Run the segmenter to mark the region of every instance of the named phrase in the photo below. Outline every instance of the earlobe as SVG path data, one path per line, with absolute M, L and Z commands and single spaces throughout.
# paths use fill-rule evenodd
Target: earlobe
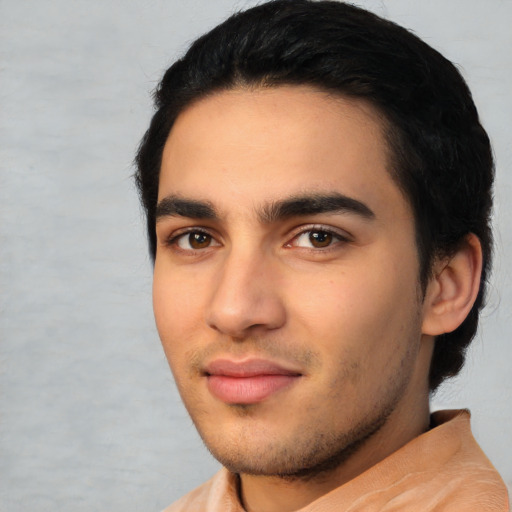
M 464 240 L 457 252 L 449 258 L 438 260 L 434 265 L 433 274 L 427 287 L 423 308 L 423 319 L 422 330 L 423 334 L 435 336 L 454 331 L 465 320 L 475 301 L 479 291 L 482 266 L 482 251 L 480 242 L 477 236 L 470 233 Z

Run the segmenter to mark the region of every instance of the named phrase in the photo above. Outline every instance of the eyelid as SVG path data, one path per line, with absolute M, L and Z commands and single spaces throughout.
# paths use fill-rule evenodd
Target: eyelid
M 173 230 L 168 236 L 164 237 L 163 244 L 167 246 L 172 246 L 177 250 L 185 252 L 197 252 L 204 251 L 212 247 L 217 247 L 223 245 L 218 234 L 211 229 L 203 226 L 195 226 L 193 225 Z M 353 236 L 345 230 L 328 225 L 316 223 L 300 225 L 293 229 L 287 238 L 288 240 L 284 245 L 285 248 L 293 247 L 292 242 L 299 237 L 309 232 L 319 231 L 331 234 L 341 242 L 349 242 L 353 241 Z M 179 239 L 192 233 L 203 233 L 211 237 L 215 244 L 209 246 L 204 249 L 183 249 L 178 247 L 177 242 Z M 320 250 L 324 251 L 337 244 L 333 244 L 322 249 L 316 248 L 310 248 L 316 251 Z
M 209 229 L 201 226 L 189 226 L 183 228 L 177 229 L 171 232 L 171 234 L 164 239 L 164 244 L 168 246 L 172 246 L 176 250 L 184 252 L 197 252 L 204 251 L 212 247 L 217 247 L 222 245 L 220 241 L 218 236 Z M 177 243 L 180 239 L 192 233 L 201 233 L 210 236 L 215 243 L 214 245 L 211 245 L 203 249 L 184 249 L 179 247 Z
M 299 237 L 309 232 L 316 232 L 314 231 L 324 232 L 332 235 L 337 238 L 342 242 L 349 242 L 353 241 L 353 237 L 346 231 L 329 225 L 319 224 L 308 224 L 306 225 L 302 225 L 294 229 L 291 234 L 287 243 L 286 241 L 285 247 L 293 247 L 292 242 Z M 312 248 L 314 250 L 325 250 L 333 246 L 331 245 L 322 249 Z

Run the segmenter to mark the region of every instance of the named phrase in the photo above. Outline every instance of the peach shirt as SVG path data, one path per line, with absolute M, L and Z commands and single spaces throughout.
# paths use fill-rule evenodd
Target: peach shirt
M 299 512 L 400 512 L 404 511 L 425 512 L 504 512 L 509 510 L 507 489 L 500 476 L 477 444 L 471 433 L 469 411 L 441 411 L 433 414 L 433 422 L 436 427 L 416 438 L 391 455 L 357 477 L 302 508 Z M 237 486 L 237 476 L 223 468 L 217 475 L 167 508 L 164 512 L 245 512 L 238 499 Z

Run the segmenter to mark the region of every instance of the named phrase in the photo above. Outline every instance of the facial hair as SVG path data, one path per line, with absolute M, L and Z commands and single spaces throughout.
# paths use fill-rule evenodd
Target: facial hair
M 354 425 L 348 430 L 336 431 L 328 424 L 308 423 L 308 413 L 315 415 L 313 410 L 303 410 L 304 421 L 285 437 L 277 439 L 262 431 L 258 431 L 259 404 L 247 405 L 227 405 L 236 416 L 244 420 L 245 426 L 239 429 L 236 439 L 231 439 L 228 444 L 222 438 L 222 432 L 218 432 L 218 440 L 212 441 L 211 434 L 205 435 L 200 422 L 195 423 L 199 433 L 208 449 L 217 460 L 233 473 L 276 477 L 291 481 L 321 479 L 340 466 L 360 450 L 385 424 L 405 393 L 411 372 L 403 371 L 394 374 L 381 386 L 380 400 Z M 253 343 L 263 357 L 284 357 L 289 360 L 300 361 L 303 366 L 317 370 L 320 364 L 314 352 L 293 347 L 293 354 L 281 344 L 277 343 L 266 344 L 263 340 L 258 340 Z M 332 383 L 327 393 L 342 393 L 344 382 L 350 381 L 361 369 L 356 365 L 341 365 L 336 381 Z M 217 348 L 211 347 L 207 354 L 191 354 L 192 367 L 200 367 L 200 361 L 216 353 Z M 411 349 L 404 354 L 400 366 L 404 370 L 412 367 L 411 360 L 415 357 Z M 265 438 L 264 449 L 250 450 L 251 442 L 256 436 Z M 249 346 L 245 345 L 242 351 L 247 352 Z M 225 349 L 221 348 L 218 352 L 225 353 Z M 322 402 L 323 397 L 319 397 L 318 403 Z M 297 409 L 302 406 L 297 402 Z M 213 423 L 216 418 L 209 418 Z

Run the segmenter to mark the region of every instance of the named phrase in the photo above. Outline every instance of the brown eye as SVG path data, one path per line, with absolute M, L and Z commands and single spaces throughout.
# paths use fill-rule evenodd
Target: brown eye
M 210 246 L 212 238 L 209 234 L 201 232 L 193 232 L 188 235 L 188 243 L 192 249 L 203 249 Z
M 174 238 L 171 242 L 171 244 L 177 246 L 179 249 L 187 251 L 195 251 L 209 248 L 213 246 L 219 246 L 220 244 L 216 241 L 214 237 L 206 232 L 197 230 L 195 231 L 189 231 Z
M 325 231 L 311 231 L 309 234 L 309 240 L 312 246 L 316 248 L 322 248 L 331 245 L 334 236 L 330 233 Z
M 315 228 L 310 229 L 306 229 L 293 238 L 286 246 L 289 247 L 295 247 L 309 249 L 328 249 L 335 246 L 341 245 L 349 241 L 349 238 L 328 229 Z

